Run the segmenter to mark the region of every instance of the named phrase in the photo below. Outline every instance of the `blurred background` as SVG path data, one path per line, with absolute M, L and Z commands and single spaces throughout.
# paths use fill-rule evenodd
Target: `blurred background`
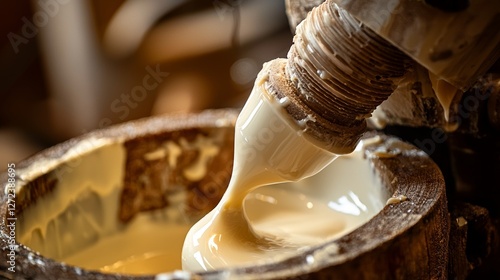
M 241 108 L 250 92 L 255 78 L 263 63 L 277 57 L 285 57 L 292 42 L 292 32 L 286 19 L 284 0 L 127 0 L 22 0 L 3 2 L 1 10 L 0 88 L 0 171 L 5 171 L 8 162 L 17 162 L 45 148 L 92 130 L 143 117 L 176 112 L 194 112 L 210 108 Z

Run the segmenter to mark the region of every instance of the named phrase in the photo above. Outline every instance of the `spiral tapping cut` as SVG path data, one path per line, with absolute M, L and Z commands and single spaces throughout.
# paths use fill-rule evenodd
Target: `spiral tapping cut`
M 269 75 L 270 83 L 274 88 L 275 98 L 287 98 L 291 101 L 285 109 L 298 123 L 302 123 L 306 137 L 335 153 L 342 154 L 352 151 L 366 127 L 365 120 L 379 104 L 389 97 L 396 87 L 399 78 L 403 76 L 409 64 L 409 58 L 332 2 L 327 2 L 312 10 L 307 19 L 297 26 L 294 42 L 288 54 L 288 59 L 278 59 L 273 61 Z
M 210 270 L 232 265 L 239 265 L 279 255 L 296 253 L 297 248 L 314 245 L 319 241 L 298 236 L 282 238 L 283 233 L 275 234 L 256 232 L 248 221 L 243 206 L 246 195 L 257 187 L 287 181 L 296 181 L 314 175 L 335 159 L 338 154 L 352 153 L 366 127 L 366 119 L 376 107 L 392 93 L 398 80 L 405 72 L 407 57 L 361 24 L 351 16 L 328 0 L 313 10 L 298 27 L 287 59 L 275 59 L 265 64 L 256 79 L 254 87 L 236 122 L 233 172 L 228 188 L 217 206 L 190 229 L 184 243 L 182 255 L 184 270 Z M 289 225 L 287 231 L 293 232 L 296 225 Z

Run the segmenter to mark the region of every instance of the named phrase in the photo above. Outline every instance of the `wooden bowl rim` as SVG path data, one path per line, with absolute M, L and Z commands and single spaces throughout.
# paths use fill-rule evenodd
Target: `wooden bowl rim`
M 56 274 L 69 279 L 76 279 L 82 277 L 96 277 L 100 279 L 164 279 L 205 279 L 234 277 L 238 279 L 271 279 L 289 277 L 343 265 L 352 262 L 379 247 L 388 246 L 392 241 L 426 220 L 429 215 L 446 205 L 445 183 L 439 168 L 426 154 L 410 144 L 405 143 L 394 137 L 376 133 L 369 133 L 368 136 L 378 135 L 389 149 L 401 150 L 396 156 L 384 158 L 371 156 L 370 159 L 375 169 L 379 171 L 391 194 L 404 194 L 408 199 L 402 203 L 387 205 L 370 220 L 352 232 L 336 240 L 310 248 L 297 255 L 267 263 L 207 272 L 195 273 L 180 271 L 155 275 L 136 276 L 100 273 L 61 263 L 44 257 L 25 246 L 16 242 L 18 246 L 17 255 L 16 274 L 35 275 L 40 279 L 50 279 Z M 93 131 L 71 139 L 44 150 L 16 164 L 16 171 L 21 172 L 40 160 L 57 159 L 77 143 L 96 138 L 107 138 L 122 142 L 139 137 L 182 129 L 220 127 L 234 127 L 239 109 L 222 109 L 206 110 L 201 112 L 185 114 L 169 114 L 145 118 L 116 125 Z M 7 198 L 5 192 L 0 192 L 0 220 L 6 222 Z M 3 172 L 0 176 L 0 185 L 7 187 L 7 173 Z M 366 150 L 366 156 L 372 154 L 379 145 L 371 145 Z M 7 239 L 0 237 L 0 247 L 8 246 Z M 0 235 L 7 236 L 6 228 L 0 228 Z M 322 258 L 311 263 L 311 257 Z M 6 261 L 2 261 L 0 267 L 6 266 Z M 3 253 L 1 259 L 7 256 Z

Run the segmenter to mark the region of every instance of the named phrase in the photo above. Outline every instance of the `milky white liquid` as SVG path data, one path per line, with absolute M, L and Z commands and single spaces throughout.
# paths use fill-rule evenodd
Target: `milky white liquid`
M 438 101 L 443 109 L 444 113 L 444 117 L 447 123 L 445 124 L 444 129 L 451 132 L 458 128 L 458 123 L 450 123 L 450 111 L 454 98 L 459 94 L 460 90 L 451 84 L 444 80 L 429 72 L 429 78 L 431 82 L 433 89 Z
M 139 274 L 154 274 L 181 269 L 181 256 L 182 244 L 190 226 L 177 220 L 176 214 L 163 209 L 140 214 L 126 225 L 120 225 L 116 219 L 122 173 L 121 168 L 124 158 L 124 151 L 120 144 L 104 146 L 82 157 L 71 172 L 62 176 L 57 188 L 48 196 L 40 198 L 36 204 L 27 208 L 19 218 L 19 241 L 47 256 L 66 263 L 89 269 L 112 273 Z M 278 236 L 295 246 L 313 245 L 342 235 L 353 230 L 379 212 L 385 199 L 373 179 L 373 173 L 368 161 L 363 158 L 362 150 L 358 149 L 352 154 L 339 158 L 316 175 L 297 182 L 290 182 L 261 187 L 249 193 L 244 200 L 245 213 L 254 230 L 262 235 Z M 264 257 L 271 257 L 277 253 L 286 254 L 288 250 L 278 250 L 259 254 Z M 198 143 L 205 149 L 212 150 L 212 145 Z M 53 238 L 64 234 L 63 238 Z
M 232 181 L 220 204 L 188 232 L 189 226 L 172 220 L 165 216 L 165 220 L 151 219 L 156 215 L 140 214 L 127 225 L 121 225 L 117 219 L 120 192 L 124 174 L 125 150 L 120 142 L 111 144 L 105 139 L 97 139 L 81 144 L 61 157 L 70 168 L 60 175 L 58 185 L 51 193 L 26 209 L 18 221 L 18 240 L 47 257 L 85 268 L 114 273 L 139 274 L 152 274 L 181 269 L 181 251 L 184 269 L 196 271 L 240 265 L 268 262 L 270 258 L 295 254 L 302 248 L 324 242 L 349 232 L 375 215 L 384 205 L 378 188 L 369 188 L 374 186 L 372 170 L 360 151 L 337 159 L 334 164 L 328 165 L 336 156 L 313 145 L 301 136 L 300 123 L 295 123 L 282 113 L 281 103 L 270 98 L 266 89 L 266 76 L 261 74 L 256 81 L 256 87 L 236 123 L 236 154 Z M 148 157 L 166 156 L 175 165 L 175 149 L 170 148 L 164 153 L 145 154 Z M 200 164 L 188 174 L 195 174 L 203 177 L 205 164 Z M 48 161 L 32 168 L 41 172 L 53 164 Z M 199 142 L 206 154 L 213 150 L 212 146 Z M 23 180 L 30 181 L 37 174 L 32 174 Z M 320 171 L 324 166 L 328 166 L 315 176 L 307 177 Z M 306 178 L 297 182 L 279 183 L 285 181 L 295 181 Z M 254 188 L 276 182 L 272 185 Z M 202 156 L 202 162 L 208 159 Z
M 18 218 L 17 237 L 18 241 L 45 256 L 65 263 L 88 269 L 114 273 L 139 274 L 152 274 L 170 271 L 182 268 L 180 255 L 183 240 L 190 226 L 176 221 L 164 211 L 141 213 L 126 225 L 121 223 L 118 218 L 121 191 L 123 182 L 126 153 L 122 143 L 112 143 L 105 139 L 91 139 L 81 142 L 59 158 L 67 163 L 54 172 L 58 179 L 57 186 L 49 193 L 38 199 L 36 203 L 25 209 Z M 31 168 L 40 172 L 53 165 L 50 159 Z M 22 174 L 32 174 L 29 169 Z
M 70 264 L 82 266 L 88 269 L 97 270 L 110 273 L 121 273 L 138 275 L 143 274 L 153 274 L 177 270 L 181 269 L 181 261 L 180 254 L 182 247 L 182 242 L 190 227 L 187 225 L 176 224 L 172 222 L 156 221 L 149 219 L 147 215 L 142 215 L 135 218 L 131 223 L 127 225 L 127 229 L 113 235 L 107 236 L 101 239 L 96 243 L 74 254 L 64 258 L 60 261 Z
M 256 80 L 254 88 L 236 123 L 235 149 L 233 174 L 227 190 L 221 201 L 216 208 L 194 225 L 186 237 L 182 252 L 183 268 L 192 271 L 200 271 L 258 262 L 279 255 L 296 253 L 298 248 L 324 242 L 326 238 L 331 238 L 344 231 L 345 227 L 344 220 L 335 218 L 337 214 L 324 203 L 313 203 L 314 199 L 296 193 L 291 189 L 267 189 L 260 196 L 263 200 L 259 201 L 256 196 L 250 197 L 246 203 L 258 213 L 251 214 L 243 209 L 244 197 L 259 186 L 289 181 L 294 181 L 314 175 L 335 159 L 335 155 L 314 145 L 304 138 L 299 124 L 293 122 L 282 109 L 279 102 L 270 96 L 267 85 L 266 64 Z M 290 211 L 265 210 L 265 201 L 274 201 L 282 205 L 281 210 L 289 208 Z M 296 196 L 302 196 L 311 203 L 296 203 Z M 247 223 L 258 218 L 260 225 L 255 225 Z

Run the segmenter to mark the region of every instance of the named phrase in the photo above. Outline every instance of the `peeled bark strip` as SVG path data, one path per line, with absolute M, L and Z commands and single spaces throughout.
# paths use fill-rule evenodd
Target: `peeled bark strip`
M 390 125 L 401 125 L 413 127 L 435 127 L 444 128 L 449 126 L 450 122 L 447 121 L 445 112 L 432 87 L 428 70 L 419 65 L 413 61 L 413 65 L 401 80 L 393 94 L 379 106 L 378 106 L 369 121 L 379 128 Z M 458 94 L 453 100 L 449 108 L 448 114 L 451 119 L 455 120 L 457 104 L 460 99 Z

